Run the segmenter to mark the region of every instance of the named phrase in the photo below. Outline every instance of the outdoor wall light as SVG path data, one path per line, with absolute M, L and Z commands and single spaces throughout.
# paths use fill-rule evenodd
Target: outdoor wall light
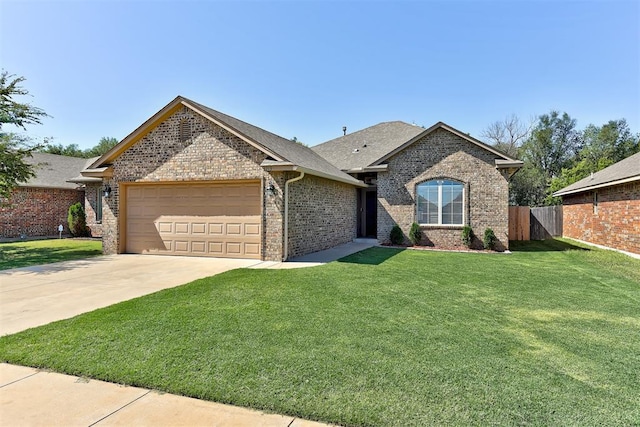
M 266 190 L 267 194 L 271 195 L 273 196 L 277 194 L 277 190 L 274 184 L 272 183 L 271 183 L 267 186 Z
M 109 198 L 111 194 L 112 190 L 110 186 L 109 185 L 105 185 L 103 190 L 104 196 L 105 198 Z

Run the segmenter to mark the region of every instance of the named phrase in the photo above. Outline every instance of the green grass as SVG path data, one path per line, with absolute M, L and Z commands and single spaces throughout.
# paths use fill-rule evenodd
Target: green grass
M 373 248 L 325 266 L 294 270 L 236 270 L 0 339 L 0 360 L 10 362 L 297 416 L 346 425 L 640 425 L 640 262 L 610 251 L 586 250 L 562 241 L 514 245 L 512 255 L 435 252 Z
M 56 239 L 50 240 L 41 240 L 0 244 L 0 270 L 10 269 L 77 259 L 85 258 L 102 254 L 102 246 L 100 241 L 88 240 Z

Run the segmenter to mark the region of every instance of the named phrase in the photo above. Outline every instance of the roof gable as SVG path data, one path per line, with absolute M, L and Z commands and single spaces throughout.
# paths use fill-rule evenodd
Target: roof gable
M 118 156 L 141 139 L 167 118 L 184 106 L 201 115 L 205 118 L 235 135 L 272 158 L 277 162 L 288 165 L 294 169 L 299 168 L 307 173 L 355 185 L 361 185 L 361 182 L 343 172 L 307 147 L 225 114 L 183 97 L 178 96 L 119 143 L 92 164 L 88 169 L 96 169 L 113 162 Z
M 599 188 L 640 180 L 640 152 L 620 161 L 556 192 L 552 195 L 557 196 L 566 195 L 588 191 Z
M 439 129 L 443 129 L 497 156 L 500 160 L 508 162 L 512 166 L 519 163 L 522 164 L 522 162 L 510 157 L 491 146 L 480 141 L 442 122 L 438 122 L 422 132 L 398 147 L 397 147 L 384 155 L 372 163 L 372 166 L 378 165 L 394 155 L 410 146 L 417 141 Z
M 410 146 L 417 141 L 438 129 L 444 129 L 473 144 L 496 155 L 496 165 L 502 167 L 518 167 L 523 163 L 511 158 L 492 147 L 442 122 L 439 122 L 427 129 L 399 121 L 381 123 L 359 131 L 334 139 L 313 147 L 314 151 L 322 155 L 341 169 L 354 172 L 368 168 L 374 168 L 384 162 L 389 158 Z

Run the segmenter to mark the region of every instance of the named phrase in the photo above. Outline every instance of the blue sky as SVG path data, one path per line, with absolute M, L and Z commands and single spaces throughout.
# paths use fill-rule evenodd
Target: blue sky
M 565 111 L 578 121 L 578 128 L 625 117 L 635 133 L 640 131 L 640 1 L 419 1 L 397 2 L 371 1 L 234 1 L 21 1 L 0 0 L 0 68 L 27 78 L 24 85 L 33 96 L 30 101 L 51 115 L 42 126 L 29 126 L 28 133 L 36 138 L 53 137 L 55 143 L 93 147 L 103 135 L 123 138 L 179 94 L 288 138 L 295 137 L 311 146 L 341 135 L 343 125 L 351 132 L 383 121 L 400 120 L 428 127 L 440 120 L 477 137 L 486 126 L 513 113 L 525 120 L 553 109 Z

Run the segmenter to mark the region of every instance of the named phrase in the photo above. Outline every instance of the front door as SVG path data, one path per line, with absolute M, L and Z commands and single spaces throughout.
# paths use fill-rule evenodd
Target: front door
M 358 195 L 358 237 L 377 238 L 377 190 L 374 186 L 367 188 L 358 189 L 359 194 Z
M 374 188 L 372 191 L 365 191 L 365 237 L 376 238 L 377 236 L 377 192 Z

